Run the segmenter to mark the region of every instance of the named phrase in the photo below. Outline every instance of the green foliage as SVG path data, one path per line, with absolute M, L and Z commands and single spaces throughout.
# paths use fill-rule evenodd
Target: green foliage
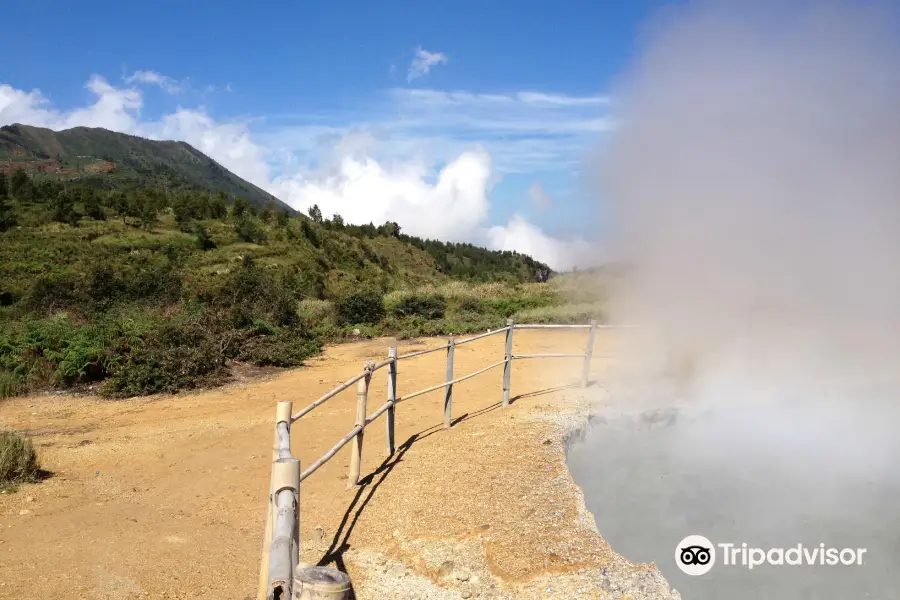
M 385 309 L 382 294 L 377 290 L 370 288 L 365 288 L 349 292 L 337 299 L 335 305 L 338 316 L 346 324 L 378 323 L 385 314 Z
M 240 218 L 252 213 L 252 207 L 248 201 L 241 197 L 235 198 L 231 207 L 231 216 L 234 218 Z
M 13 150 L 20 158 L 23 151 L 26 169 L 46 179 L 70 179 L 74 173 L 83 182 L 97 188 L 130 189 L 144 187 L 165 187 L 172 193 L 201 190 L 207 193 L 221 191 L 230 197 L 241 196 L 258 208 L 273 200 L 272 196 L 261 189 L 241 179 L 185 142 L 156 141 L 95 128 L 79 127 L 62 131 L 57 131 L 24 125 L 0 126 L 0 154 L 7 154 Z M 61 162 L 65 173 L 56 173 L 31 167 L 27 162 L 52 158 Z M 109 163 L 113 163 L 115 168 L 107 173 Z
M 604 305 L 597 303 L 583 303 L 581 304 L 569 304 L 557 306 L 548 306 L 521 310 L 514 314 L 513 317 L 517 322 L 538 323 L 587 324 L 591 319 L 604 320 Z
M 298 316 L 296 312 L 296 300 L 287 285 L 261 269 L 251 260 L 245 260 L 241 267 L 229 275 L 213 303 L 216 308 L 226 315 L 230 326 L 234 328 L 247 328 L 257 321 L 269 322 L 278 327 L 298 324 Z
M 321 351 L 321 343 L 312 336 L 291 329 L 266 327 L 262 324 L 257 324 L 256 335 L 249 336 L 238 346 L 236 352 L 232 355 L 235 359 L 246 361 L 258 366 L 275 366 L 284 367 L 298 365 L 307 358 Z
M 30 180 L 24 168 L 20 167 L 13 171 L 9 184 L 9 193 L 16 198 L 20 198 L 24 189 L 28 186 Z
M 196 229 L 197 245 L 198 248 L 204 251 L 210 250 L 216 248 L 216 244 L 212 239 L 207 230 L 203 225 L 198 225 Z
M 127 360 L 117 368 L 101 387 L 101 393 L 106 396 L 120 398 L 153 393 L 173 392 L 216 384 L 228 378 L 221 349 L 214 332 L 209 329 L 208 325 L 195 318 L 180 318 L 164 321 L 159 327 L 148 334 L 144 342 L 132 351 Z
M 81 202 L 84 208 L 84 214 L 93 220 L 98 221 L 106 220 L 106 215 L 101 206 L 95 190 L 91 188 L 83 188 L 80 192 L 80 196 Z
M 9 181 L 7 176 L 5 172 L 0 172 L 0 201 L 7 199 L 9 192 Z
M 321 211 L 319 207 L 314 204 L 309 208 L 308 213 L 309 216 L 315 223 L 320 224 L 323 222 L 323 216 Z
M 262 365 L 297 366 L 326 341 L 394 333 L 404 336 L 458 334 L 501 326 L 503 318 L 562 304 L 564 286 L 539 283 L 545 267 L 521 255 L 405 236 L 398 223 L 351 225 L 337 215 L 325 221 L 317 207 L 310 208 L 310 217 L 289 215 L 276 204 L 248 202 L 245 192 L 190 185 L 151 152 L 145 160 L 139 153 L 117 156 L 128 169 L 145 169 L 137 179 L 120 179 L 119 167 L 105 175 L 79 175 L 74 182 L 55 179 L 52 174 L 32 171 L 18 185 L 19 196 L 0 203 L 0 213 L 19 225 L 5 229 L 0 250 L 0 396 L 100 382 L 103 394 L 121 397 L 215 384 L 227 380 L 232 360 Z M 0 151 L 8 141 L 11 127 L 0 128 Z M 74 224 L 85 214 L 78 228 L 59 226 L 54 220 Z M 91 164 L 92 158 L 81 158 L 69 164 Z M 227 211 L 228 198 L 234 198 L 233 217 Z M 254 216 L 255 206 L 266 206 L 259 217 Z M 22 127 L 18 140 L 31 129 Z
M 398 317 L 409 317 L 416 316 L 431 320 L 443 318 L 447 307 L 446 299 L 442 295 L 431 293 L 409 293 L 399 292 L 388 296 L 385 300 L 388 312 Z
M 265 231 L 261 228 L 253 218 L 245 215 L 237 218 L 233 226 L 234 231 L 239 240 L 249 243 L 264 244 L 267 238 Z
M 37 454 L 30 439 L 23 435 L 10 431 L 0 431 L 0 484 L 11 484 L 33 481 L 37 479 L 40 468 Z
M 74 227 L 78 225 L 81 215 L 75 209 L 74 200 L 70 192 L 63 190 L 57 194 L 52 203 L 53 215 L 53 220 L 59 222 L 68 224 Z
M 17 224 L 17 220 L 13 212 L 13 208 L 6 195 L 1 189 L 0 191 L 0 232 L 4 232 L 15 226 Z M 5 176 L 4 174 L 0 173 L 0 176 Z

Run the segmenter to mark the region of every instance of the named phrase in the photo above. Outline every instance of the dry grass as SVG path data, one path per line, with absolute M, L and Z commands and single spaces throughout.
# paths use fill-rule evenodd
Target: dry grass
M 39 465 L 36 452 L 30 439 L 20 434 L 10 431 L 0 431 L 0 484 L 18 483 L 35 480 L 39 470 Z
M 585 303 L 571 304 L 543 307 L 518 311 L 514 316 L 515 321 L 521 323 L 534 323 L 538 324 L 549 323 L 572 324 L 584 324 L 593 319 L 604 320 L 603 304 L 595 302 Z

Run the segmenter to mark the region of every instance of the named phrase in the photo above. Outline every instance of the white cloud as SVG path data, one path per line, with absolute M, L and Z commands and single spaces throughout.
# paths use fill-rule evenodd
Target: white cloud
M 156 85 L 163 89 L 170 94 L 180 94 L 186 90 L 187 84 L 154 71 L 139 70 L 125 79 L 126 83 L 132 85 L 138 83 Z
M 566 270 L 576 266 L 587 266 L 596 264 L 599 257 L 597 247 L 589 242 L 580 238 L 565 240 L 552 237 L 520 215 L 514 215 L 506 226 L 493 226 L 487 231 L 489 247 L 501 250 L 514 250 L 531 256 L 549 264 L 553 269 Z
M 345 157 L 335 172 L 318 174 L 309 178 L 297 177 L 276 181 L 270 189 L 297 209 L 305 211 L 316 203 L 327 217 L 337 212 L 348 222 L 359 223 L 397 221 L 405 231 L 413 235 L 450 241 L 469 240 L 476 229 L 485 222 L 489 205 L 487 184 L 491 173 L 490 156 L 483 150 L 477 149 L 463 154 L 441 170 L 432 184 L 428 182 L 430 172 L 420 163 L 413 161 L 388 167 L 370 158 Z
M 398 221 L 404 232 L 421 237 L 453 241 L 467 241 L 500 250 L 518 250 L 559 269 L 593 264 L 596 254 L 595 246 L 581 239 L 565 240 L 552 237 L 520 215 L 515 215 L 507 225 L 490 226 L 488 219 L 490 208 L 491 156 L 481 148 L 465 152 L 438 172 L 432 182 L 431 171 L 419 161 L 381 163 L 369 157 L 345 156 L 337 167 L 308 175 L 278 178 L 268 190 L 304 213 L 315 203 L 327 218 L 339 213 L 346 222 L 380 224 L 386 221 Z
M 572 96 L 541 94 L 534 92 L 492 94 L 424 89 L 392 89 L 378 102 L 367 102 L 365 111 L 331 111 L 327 113 L 285 116 L 275 129 L 261 134 L 267 145 L 298 156 L 320 152 L 321 148 L 352 132 L 367 131 L 378 140 L 378 160 L 387 160 L 421 154 L 436 163 L 447 163 L 477 142 L 493 156 L 495 172 L 502 174 L 557 170 L 573 171 L 581 168 L 588 149 L 600 135 L 613 129 L 617 123 L 607 115 L 607 99 L 602 96 Z
M 519 101 L 531 104 L 549 106 L 570 106 L 603 105 L 608 104 L 610 99 L 605 96 L 590 96 L 576 97 L 564 95 L 550 94 L 535 92 L 519 92 L 516 96 Z
M 551 198 L 540 182 L 536 182 L 530 187 L 528 192 L 530 200 L 535 207 L 544 210 L 548 209 L 551 204 Z
M 397 221 L 409 234 L 451 241 L 467 241 L 498 249 L 519 250 L 560 269 L 591 263 L 591 245 L 583 240 L 570 241 L 554 238 L 518 214 L 508 224 L 490 226 L 490 190 L 499 175 L 496 158 L 505 151 L 516 155 L 517 164 L 555 162 L 561 144 L 543 147 L 538 136 L 508 146 L 490 139 L 490 131 L 552 131 L 564 122 L 574 131 L 579 117 L 568 113 L 593 102 L 540 101 L 564 113 L 549 118 L 549 124 L 526 111 L 517 116 L 509 108 L 540 104 L 532 98 L 507 95 L 494 96 L 430 92 L 418 95 L 425 98 L 422 127 L 406 129 L 393 122 L 354 127 L 321 123 L 294 130 L 252 136 L 246 122 L 218 122 L 202 108 L 180 108 L 155 120 L 141 119 L 143 99 L 140 89 L 132 86 L 118 88 L 95 74 L 85 85 L 95 96 L 93 103 L 68 111 L 56 110 L 39 90 L 27 92 L 0 83 L 0 126 L 17 122 L 57 129 L 79 126 L 100 127 L 153 139 L 173 139 L 186 141 L 243 178 L 266 189 L 301 211 L 317 203 L 326 215 L 339 213 L 350 223 Z M 436 152 L 428 153 L 428 130 L 438 122 L 431 108 L 455 104 L 464 110 L 441 110 L 450 125 L 465 120 L 465 110 L 500 103 L 506 110 L 481 115 L 480 125 L 454 139 L 438 124 Z M 274 169 L 268 162 L 274 157 L 281 157 L 282 169 Z M 482 147 L 474 142 L 482 136 L 488 140 Z M 316 155 L 313 162 L 305 154 Z
M 434 66 L 447 63 L 448 59 L 447 54 L 440 52 L 429 52 L 420 47 L 416 49 L 415 55 L 408 68 L 407 81 L 409 82 L 417 78 L 427 75 Z

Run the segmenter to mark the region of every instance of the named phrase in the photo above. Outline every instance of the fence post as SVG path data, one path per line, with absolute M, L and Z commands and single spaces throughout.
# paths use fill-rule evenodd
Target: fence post
M 365 368 L 366 376 L 357 383 L 357 408 L 356 413 L 355 426 L 361 428 L 355 437 L 352 446 L 350 469 L 348 480 L 348 488 L 358 485 L 359 481 L 366 414 L 366 409 L 368 389 L 371 377 L 371 371 L 373 364 L 371 361 L 367 361 Z
M 272 538 L 273 516 L 273 508 L 272 489 L 274 484 L 275 470 L 275 464 L 279 459 L 279 447 L 278 424 L 285 421 L 290 429 L 292 406 L 292 401 L 279 401 L 276 408 L 276 414 L 273 429 L 272 464 L 270 475 L 270 485 L 267 496 L 267 513 L 261 560 L 258 593 L 258 600 L 265 600 L 268 593 L 268 582 L 270 551 Z
M 387 397 L 387 401 L 390 402 L 386 417 L 386 427 L 387 449 L 389 457 L 395 452 L 395 422 L 396 410 L 395 406 L 396 394 L 397 368 L 397 346 L 390 346 L 388 354 L 388 358 L 393 359 L 388 366 Z
M 503 387 L 502 406 L 508 406 L 510 397 L 510 383 L 512 364 L 512 356 L 513 340 L 514 322 L 512 318 L 507 318 L 507 325 L 505 355 L 505 360 L 503 376 Z
M 586 388 L 588 384 L 593 350 L 597 323 L 596 319 L 592 319 L 590 322 L 590 326 L 582 374 L 581 388 Z
M 297 517 L 300 470 L 300 461 L 295 458 L 282 458 L 274 463 L 273 478 L 272 503 L 276 509 L 273 521 L 273 535 L 267 585 L 267 598 L 291 598 L 291 588 L 295 571 L 298 563 L 298 521 Z M 274 595 L 275 588 L 280 588 L 281 595 Z
M 445 391 L 444 414 L 444 428 L 450 428 L 452 421 L 452 390 L 453 386 L 451 382 L 453 379 L 454 365 L 453 367 L 454 360 L 455 340 L 451 337 L 448 341 L 447 354 L 446 376 L 448 384 Z

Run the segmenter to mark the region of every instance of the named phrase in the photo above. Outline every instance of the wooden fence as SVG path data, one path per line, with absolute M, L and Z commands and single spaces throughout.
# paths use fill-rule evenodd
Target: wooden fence
M 392 455 L 395 450 L 395 407 L 399 403 L 444 387 L 444 428 L 451 428 L 453 385 L 503 365 L 502 388 L 502 406 L 510 403 L 510 380 L 513 360 L 544 358 L 583 358 L 581 385 L 587 387 L 596 329 L 620 329 L 628 326 L 598 325 L 595 320 L 586 325 L 516 324 L 509 318 L 506 327 L 459 340 L 449 339 L 445 345 L 400 355 L 395 347 L 390 348 L 387 359 L 380 362 L 366 361 L 363 371 L 325 394 L 295 414 L 291 414 L 292 402 L 278 402 L 276 413 L 270 491 L 261 565 L 258 600 L 286 600 L 292 598 L 292 587 L 296 570 L 299 564 L 300 484 L 351 441 L 351 459 L 348 485 L 358 485 L 365 428 L 386 413 L 387 452 Z M 357 388 L 357 408 L 353 428 L 318 460 L 301 470 L 300 461 L 291 455 L 290 432 L 293 423 L 355 383 Z M 513 332 L 520 329 L 583 329 L 589 332 L 584 353 L 513 354 Z M 397 362 L 439 351 L 445 351 L 447 359 L 446 381 L 402 396 L 397 396 Z M 454 355 L 455 347 L 501 333 L 505 334 L 505 358 L 467 375 L 454 377 Z M 387 367 L 387 401 L 367 416 L 368 392 L 372 374 Z

